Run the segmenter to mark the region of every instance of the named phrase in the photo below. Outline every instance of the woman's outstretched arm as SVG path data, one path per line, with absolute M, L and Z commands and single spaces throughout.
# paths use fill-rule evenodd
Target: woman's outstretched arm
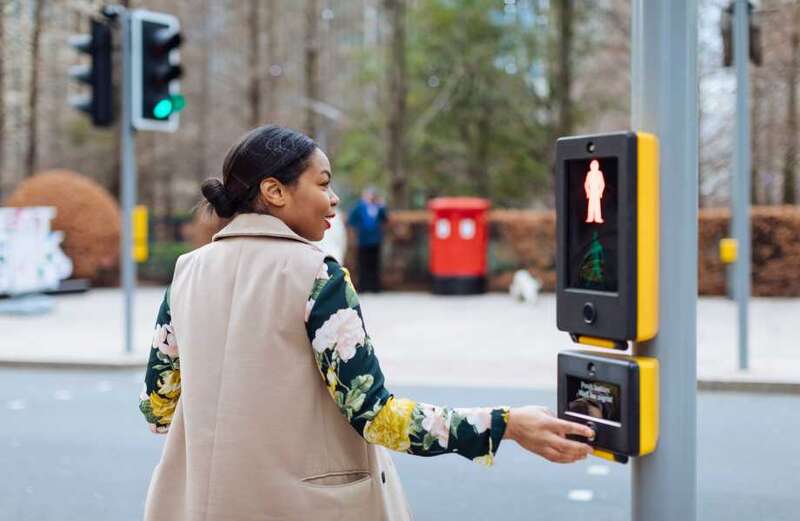
M 307 306 L 306 326 L 320 373 L 331 396 L 343 414 L 356 431 L 368 441 L 394 450 L 422 456 L 456 453 L 480 463 L 491 464 L 505 432 L 509 417 L 509 409 L 505 407 L 458 409 L 440 407 L 394 396 L 385 388 L 383 376 L 373 346 L 365 329 L 357 296 L 347 271 L 332 259 L 327 259 L 318 275 Z
M 566 439 L 568 433 L 592 438 L 594 433 L 585 426 L 555 418 L 546 408 L 531 406 L 517 408 L 499 407 L 456 409 L 441 407 L 394 396 L 385 388 L 383 375 L 372 344 L 364 326 L 358 299 L 348 272 L 332 259 L 326 259 L 317 276 L 306 309 L 306 327 L 321 376 L 332 398 L 353 428 L 367 441 L 398 451 L 423 456 L 457 453 L 476 462 L 491 466 L 502 439 L 512 439 L 524 448 L 553 462 L 568 463 L 585 458 L 592 451 L 591 446 Z

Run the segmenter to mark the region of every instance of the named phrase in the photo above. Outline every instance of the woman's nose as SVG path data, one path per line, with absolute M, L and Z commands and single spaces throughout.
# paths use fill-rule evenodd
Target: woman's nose
M 337 194 L 332 190 L 331 191 L 330 205 L 333 207 L 337 206 L 339 202 L 339 198 Z

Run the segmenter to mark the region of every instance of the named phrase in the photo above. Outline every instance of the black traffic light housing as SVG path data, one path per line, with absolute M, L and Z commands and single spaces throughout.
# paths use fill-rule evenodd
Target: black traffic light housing
M 178 18 L 169 14 L 140 10 L 134 10 L 131 17 L 132 65 L 132 90 L 133 124 L 136 129 L 172 132 L 177 129 L 179 121 L 178 112 L 182 109 L 183 99 L 179 92 L 179 79 L 183 73 L 178 50 L 183 40 Z
M 749 58 L 752 64 L 757 66 L 761 66 L 763 62 L 763 56 L 761 40 L 761 22 L 759 18 L 758 11 L 754 10 L 753 2 L 748 2 L 748 14 L 749 54 Z M 735 0 L 732 0 L 727 7 L 723 9 L 720 21 L 720 28 L 723 41 L 723 67 L 729 67 L 733 66 L 733 34 L 734 4 Z
M 112 34 L 109 26 L 96 20 L 91 19 L 91 34 L 76 35 L 70 38 L 70 45 L 82 53 L 88 54 L 91 58 L 90 64 L 73 66 L 70 70 L 70 76 L 77 80 L 90 86 L 91 91 L 89 95 L 83 95 L 69 100 L 72 106 L 86 113 L 91 117 L 93 125 L 100 127 L 112 126 L 113 120 L 112 53 Z
M 625 350 L 629 341 L 645 341 L 654 337 L 658 330 L 658 254 L 659 250 L 658 140 L 646 132 L 625 132 L 565 137 L 558 139 L 556 147 L 556 223 L 557 245 L 556 263 L 557 327 L 571 334 L 577 343 Z

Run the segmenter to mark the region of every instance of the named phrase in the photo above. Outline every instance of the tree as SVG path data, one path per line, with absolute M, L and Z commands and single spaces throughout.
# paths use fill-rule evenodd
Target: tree
M 558 60 L 557 87 L 553 89 L 555 95 L 557 119 L 557 135 L 562 136 L 571 135 L 573 128 L 571 89 L 573 72 L 572 68 L 573 54 L 573 0 L 558 0 L 553 5 L 558 29 L 555 33 L 558 44 Z
M 552 144 L 550 131 L 544 118 L 545 102 L 536 86 L 545 48 L 535 24 L 544 14 L 528 4 L 519 3 L 515 10 L 498 10 L 498 3 L 490 0 L 472 0 L 456 3 L 440 0 L 420 1 L 413 13 L 413 29 L 410 47 L 409 102 L 413 117 L 409 132 L 411 165 L 419 175 L 415 177 L 417 188 L 428 194 L 467 194 L 488 197 L 503 205 L 527 204 L 533 195 L 545 188 L 548 168 L 547 154 Z
M 260 80 L 261 76 L 260 51 L 261 46 L 259 10 L 260 0 L 250 0 L 249 5 L 248 21 L 249 35 L 249 77 L 248 96 L 250 107 L 250 126 L 255 127 L 259 125 L 261 121 L 261 91 Z
M 266 24 L 265 28 L 267 41 L 267 52 L 268 58 L 265 65 L 266 69 L 266 83 L 265 94 L 266 120 L 270 122 L 275 122 L 276 116 L 277 82 L 278 72 L 282 70 L 278 63 L 278 50 L 277 25 L 276 20 L 279 15 L 277 2 L 270 1 L 266 3 Z
M 312 138 L 316 136 L 318 128 L 317 123 L 317 116 L 314 104 L 320 97 L 319 70 L 319 23 L 320 13 L 319 0 L 306 0 L 305 9 L 305 61 L 304 65 L 305 79 L 306 115 L 305 130 Z
M 406 63 L 406 7 L 405 0 L 384 0 L 384 6 L 387 16 L 387 21 L 391 33 L 387 56 L 387 80 L 389 92 L 389 111 L 387 123 L 387 156 L 386 161 L 390 179 L 390 201 L 395 208 L 406 208 L 408 204 L 408 186 L 404 163 L 406 143 L 405 135 L 406 127 L 407 68 Z
M 38 103 L 40 55 L 40 44 L 42 29 L 42 17 L 45 0 L 37 0 L 35 5 L 32 31 L 31 64 L 31 76 L 28 100 L 29 126 L 28 141 L 26 151 L 25 170 L 26 176 L 32 176 L 35 171 L 35 167 L 37 152 L 37 141 L 38 119 L 37 115 Z
M 4 49 L 0 49 L 0 198 L 2 198 L 2 193 L 4 177 L 4 172 L 5 132 L 5 113 L 6 109 L 5 100 L 5 84 L 4 80 L 5 66 L 5 54 Z M 5 3 L 0 6 L 0 42 L 5 42 Z
M 208 141 L 209 127 L 208 123 L 210 81 L 209 65 L 210 61 L 211 18 L 210 11 L 210 0 L 203 0 L 201 21 L 203 32 L 200 38 L 200 62 L 199 72 L 201 76 L 199 82 L 198 124 L 196 137 L 197 149 L 195 156 L 195 179 L 201 183 L 208 175 Z
M 796 204 L 796 171 L 798 151 L 798 106 L 797 102 L 798 74 L 800 67 L 800 2 L 792 6 L 793 12 L 793 20 L 790 38 L 790 54 L 786 74 L 787 101 L 786 112 L 786 128 L 788 141 L 785 150 L 783 173 L 784 182 L 783 189 L 783 204 Z

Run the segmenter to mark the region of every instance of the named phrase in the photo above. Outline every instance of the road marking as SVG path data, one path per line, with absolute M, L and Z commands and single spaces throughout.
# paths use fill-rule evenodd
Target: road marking
M 606 465 L 592 465 L 588 467 L 587 472 L 588 475 L 604 476 L 610 474 L 610 467 Z
M 103 393 L 112 391 L 112 385 L 110 381 L 105 380 L 98 382 L 98 383 L 95 388 L 97 392 Z
M 584 489 L 574 489 L 569 491 L 568 495 L 568 499 L 572 501 L 581 502 L 590 502 L 593 498 L 593 491 Z
M 24 400 L 18 399 L 16 400 L 12 400 L 7 402 L 7 408 L 11 410 L 21 410 L 25 409 L 25 404 Z
M 66 390 L 58 390 L 53 394 L 53 398 L 56 400 L 63 401 L 67 401 L 72 399 L 72 394 L 70 391 Z

